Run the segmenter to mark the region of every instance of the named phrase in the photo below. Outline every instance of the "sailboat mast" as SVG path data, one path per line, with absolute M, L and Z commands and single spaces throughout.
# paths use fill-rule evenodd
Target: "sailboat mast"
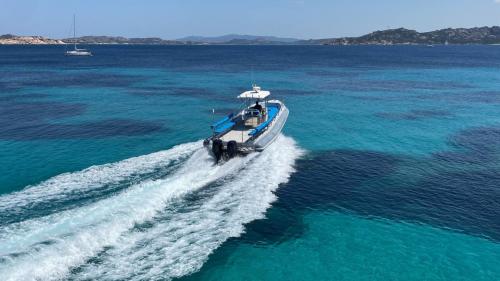
M 75 13 L 73 17 L 74 23 L 74 34 L 73 38 L 74 44 L 74 48 L 76 51 L 76 18 Z

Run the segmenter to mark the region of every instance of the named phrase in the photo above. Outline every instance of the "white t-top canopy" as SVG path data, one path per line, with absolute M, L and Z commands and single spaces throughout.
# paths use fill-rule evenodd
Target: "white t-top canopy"
M 268 91 L 262 91 L 261 88 L 255 85 L 253 86 L 253 90 L 244 92 L 238 96 L 238 98 L 255 99 L 264 99 L 270 95 L 270 92 Z

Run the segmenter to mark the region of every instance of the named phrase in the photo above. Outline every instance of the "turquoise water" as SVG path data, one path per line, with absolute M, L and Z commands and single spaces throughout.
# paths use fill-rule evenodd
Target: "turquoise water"
M 500 91 L 500 57 L 496 46 L 448 46 L 429 48 L 415 46 L 363 47 L 293 46 L 92 46 L 94 58 L 64 58 L 61 47 L 0 47 L 0 244 L 0 276 L 8 280 L 152 280 L 424 280 L 496 280 L 500 278 L 500 220 Z M 234 97 L 255 82 L 286 103 L 291 113 L 282 137 L 264 153 L 236 159 L 215 168 L 199 142 L 210 133 L 207 126 L 239 105 Z
M 341 213 L 316 213 L 304 216 L 304 222 L 307 226 L 307 230 L 301 237 L 269 247 L 258 247 L 246 244 L 232 246 L 233 253 L 222 259 L 221 264 L 215 264 L 192 279 L 211 280 L 307 280 L 313 279 L 330 280 L 496 280 L 500 273 L 497 264 L 500 254 L 499 246 L 482 239 L 421 225 L 415 225 L 378 220 L 371 220 Z

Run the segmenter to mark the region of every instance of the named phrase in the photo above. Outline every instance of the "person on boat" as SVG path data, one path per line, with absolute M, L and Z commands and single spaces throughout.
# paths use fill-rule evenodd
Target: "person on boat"
M 260 113 L 262 113 L 263 109 L 261 105 L 260 106 L 259 101 L 256 101 L 256 103 L 254 107 L 253 105 L 253 109 L 255 109 L 259 110 Z

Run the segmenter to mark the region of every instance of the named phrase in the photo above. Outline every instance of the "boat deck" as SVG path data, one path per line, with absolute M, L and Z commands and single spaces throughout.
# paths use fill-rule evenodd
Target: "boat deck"
M 220 139 L 225 142 L 228 142 L 233 140 L 239 143 L 243 143 L 249 140 L 251 136 L 247 135 L 254 129 L 252 128 L 247 129 L 249 130 L 242 130 L 234 129 L 230 131 L 223 135 Z
M 249 126 L 240 121 L 229 131 L 223 135 L 220 139 L 225 142 L 228 142 L 233 140 L 239 143 L 243 143 L 250 139 L 252 137 L 248 134 L 256 127 L 254 126 Z
M 270 123 L 276 116 L 279 110 L 277 106 L 271 104 L 268 108 L 268 113 L 267 120 L 263 122 L 256 117 L 250 118 L 243 122 L 238 116 L 236 119 L 239 120 L 229 131 L 223 134 L 220 138 L 223 142 L 235 141 L 239 143 L 243 143 L 247 142 L 250 138 L 259 133 L 266 127 L 270 124 Z

